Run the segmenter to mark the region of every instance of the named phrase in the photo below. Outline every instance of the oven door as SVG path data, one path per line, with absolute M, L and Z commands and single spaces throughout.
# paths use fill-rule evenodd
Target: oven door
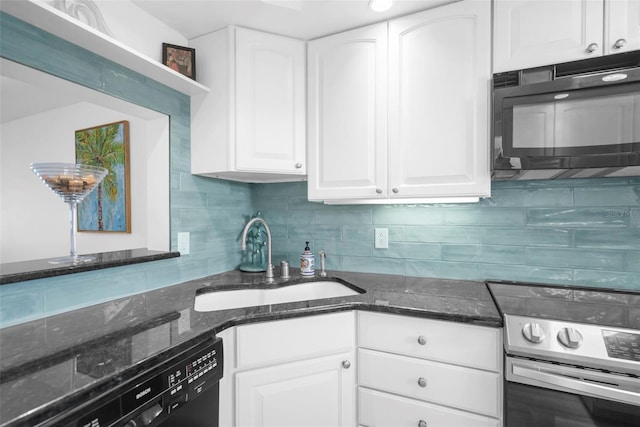
M 505 389 L 505 427 L 635 427 L 640 425 L 640 378 L 525 359 L 507 357 L 505 367 L 506 374 Z

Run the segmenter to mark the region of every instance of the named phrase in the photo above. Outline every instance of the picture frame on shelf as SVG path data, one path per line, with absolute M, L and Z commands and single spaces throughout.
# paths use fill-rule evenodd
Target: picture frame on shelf
M 162 43 L 162 63 L 166 66 L 196 81 L 196 53 L 194 48 L 185 47 L 166 43 Z

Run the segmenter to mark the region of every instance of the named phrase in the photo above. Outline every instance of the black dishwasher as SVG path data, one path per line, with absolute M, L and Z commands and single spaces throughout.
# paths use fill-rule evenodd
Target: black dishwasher
M 219 394 L 219 381 L 222 377 L 223 369 L 223 351 L 222 338 L 208 340 L 208 341 L 144 371 L 134 379 L 110 392 L 108 397 L 100 397 L 98 402 L 92 402 L 90 408 L 76 408 L 72 414 L 45 422 L 42 426 L 87 427 L 183 427 L 218 426 Z

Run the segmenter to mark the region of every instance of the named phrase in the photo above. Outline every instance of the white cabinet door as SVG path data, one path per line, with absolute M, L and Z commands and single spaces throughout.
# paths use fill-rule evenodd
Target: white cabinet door
M 386 197 L 387 169 L 386 147 L 387 143 L 387 23 L 382 23 L 311 41 L 308 45 L 308 199 L 315 200 Z
M 198 79 L 212 89 L 208 94 L 191 98 L 191 173 L 200 175 L 246 182 L 279 182 L 303 180 L 306 172 L 305 67 L 305 41 L 298 40 L 231 26 L 193 39 L 189 43 L 198 51 Z
M 495 0 L 494 57 L 494 72 L 500 72 L 588 58 L 603 55 L 603 0 L 556 0 L 552 1 L 526 0 Z M 595 51 L 588 53 L 587 49 L 590 44 L 597 44 Z
M 328 427 L 351 426 L 355 425 L 355 356 L 353 351 L 336 355 L 238 373 L 236 377 L 237 391 L 237 409 L 236 418 L 238 427 Z
M 489 98 L 491 31 L 491 2 L 472 0 L 445 6 L 389 22 L 389 176 L 390 198 L 466 196 L 486 196 L 490 195 L 488 109 Z
M 636 0 L 605 0 L 605 41 L 605 54 L 613 54 L 640 49 L 640 1 Z
M 304 174 L 306 166 L 305 133 L 305 43 L 299 40 L 238 28 L 236 36 L 236 88 L 237 97 L 236 112 L 237 157 L 236 164 L 239 170 Z

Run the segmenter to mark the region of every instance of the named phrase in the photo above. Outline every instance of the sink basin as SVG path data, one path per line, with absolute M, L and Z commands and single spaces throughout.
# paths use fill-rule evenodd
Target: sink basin
M 194 309 L 201 312 L 265 305 L 340 297 L 360 294 L 365 291 L 353 289 L 344 284 L 334 280 L 319 280 L 272 288 L 221 290 L 208 292 L 196 295 Z

